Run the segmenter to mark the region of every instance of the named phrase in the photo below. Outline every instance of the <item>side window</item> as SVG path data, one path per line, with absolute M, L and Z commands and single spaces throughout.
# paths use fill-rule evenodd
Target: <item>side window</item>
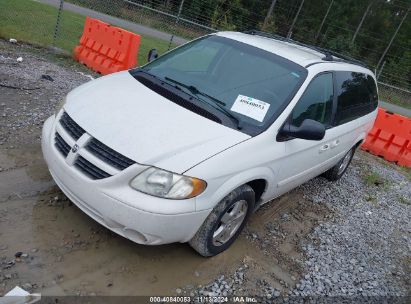
M 292 125 L 299 127 L 305 119 L 311 119 L 322 123 L 327 126 L 330 122 L 332 110 L 333 96 L 333 77 L 332 73 L 325 73 L 327 74 L 322 74 L 313 79 L 294 108 L 292 114 Z
M 348 122 L 367 114 L 373 111 L 377 107 L 378 101 L 377 91 L 374 79 L 370 76 L 362 73 L 352 72 L 336 72 L 338 104 L 337 105 L 336 121 L 337 125 L 340 125 Z
M 372 111 L 376 109 L 378 105 L 378 98 L 377 87 L 374 78 L 372 78 L 369 74 L 367 77 L 367 86 L 370 93 L 371 100 L 372 106 Z

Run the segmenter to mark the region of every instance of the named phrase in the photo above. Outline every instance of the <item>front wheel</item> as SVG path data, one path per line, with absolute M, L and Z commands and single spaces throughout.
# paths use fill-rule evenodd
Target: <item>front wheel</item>
M 355 147 L 352 148 L 352 149 L 348 151 L 342 159 L 333 167 L 324 173 L 323 174 L 324 177 L 331 181 L 335 181 L 341 178 L 347 169 L 353 157 L 355 151 Z
M 254 208 L 255 202 L 255 195 L 253 189 L 247 185 L 243 185 L 234 190 L 218 203 L 189 243 L 195 250 L 203 256 L 213 256 L 218 254 L 230 247 L 230 246 L 240 234 Z

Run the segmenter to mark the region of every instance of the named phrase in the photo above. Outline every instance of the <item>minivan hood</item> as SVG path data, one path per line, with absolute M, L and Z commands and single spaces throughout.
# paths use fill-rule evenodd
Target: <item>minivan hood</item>
M 250 136 L 217 123 L 188 110 L 159 95 L 136 80 L 127 72 L 120 72 L 91 81 L 77 88 L 68 94 L 64 109 L 71 117 L 75 121 L 92 136 L 123 155 L 141 164 L 151 165 L 178 173 L 182 173 L 206 159 L 242 141 L 247 140 Z

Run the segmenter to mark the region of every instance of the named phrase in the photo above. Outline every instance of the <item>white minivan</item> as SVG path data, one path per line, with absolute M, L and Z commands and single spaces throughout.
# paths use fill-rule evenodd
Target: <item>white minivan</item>
M 95 220 L 109 229 L 139 244 L 154 245 L 175 242 L 187 242 L 203 256 L 213 256 L 227 249 L 239 235 L 251 214 L 260 206 L 321 174 L 330 180 L 337 180 L 344 174 L 356 150 L 374 123 L 378 101 L 375 75 L 360 63 L 311 46 L 258 32 L 218 32 L 192 41 L 157 58 L 154 49 L 149 54 L 150 62 L 142 67 L 109 75 L 86 83 L 70 92 L 59 110 L 44 123 L 42 138 L 42 149 L 51 174 L 59 187 L 77 206 Z

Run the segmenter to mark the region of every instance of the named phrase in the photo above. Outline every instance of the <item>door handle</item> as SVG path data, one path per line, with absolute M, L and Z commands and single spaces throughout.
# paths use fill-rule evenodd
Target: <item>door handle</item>
M 321 153 L 327 151 L 330 147 L 330 145 L 329 144 L 325 144 L 322 146 L 321 147 L 319 151 Z

